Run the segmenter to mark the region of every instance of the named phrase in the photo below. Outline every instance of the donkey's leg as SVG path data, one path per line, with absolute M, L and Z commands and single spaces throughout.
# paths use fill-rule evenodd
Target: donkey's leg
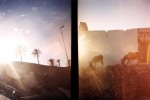
M 131 61 L 127 59 L 126 62 L 126 66 L 129 65 L 129 61 Z
M 97 68 L 96 67 L 96 62 L 94 62 L 93 69 Z
M 89 69 L 91 69 L 91 65 L 92 66 L 90 61 L 89 64 Z
M 130 66 L 131 64 L 131 60 L 129 59 L 127 59 L 127 63 L 126 66 Z
M 141 63 L 141 60 L 138 56 L 137 60 L 137 64 Z
M 104 66 L 104 63 L 102 59 L 101 61 L 101 65 Z

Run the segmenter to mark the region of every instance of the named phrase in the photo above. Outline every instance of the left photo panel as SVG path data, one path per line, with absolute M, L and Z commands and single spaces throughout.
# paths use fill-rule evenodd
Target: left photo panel
M 60 99 L 63 100 L 71 100 L 71 0 L 0 0 L 0 100 L 51 100 L 49 99 L 56 100 Z

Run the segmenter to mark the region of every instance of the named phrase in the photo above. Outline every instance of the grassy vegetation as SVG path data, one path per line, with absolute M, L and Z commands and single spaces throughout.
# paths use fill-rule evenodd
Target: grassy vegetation
M 120 65 L 108 66 L 101 68 L 97 68 L 94 70 L 92 70 L 88 68 L 81 68 L 79 74 L 79 88 L 80 100 L 85 100 L 89 99 L 94 100 L 149 100 L 150 98 L 150 65 L 148 64 L 141 64 L 137 65 L 128 67 Z

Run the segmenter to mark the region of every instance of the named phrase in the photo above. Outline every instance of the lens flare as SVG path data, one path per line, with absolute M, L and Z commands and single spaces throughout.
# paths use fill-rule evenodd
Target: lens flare
M 18 86 L 24 90 L 26 90 L 24 86 L 22 80 L 21 82 L 21 77 L 18 73 L 17 69 L 14 67 L 12 63 L 8 63 L 8 64 L 10 68 L 9 70 L 7 67 L 7 69 L 9 73 L 7 74 L 11 75 L 11 77 L 15 79 L 17 83 Z
M 150 63 L 150 44 L 149 42 L 147 53 L 147 63 Z
M 78 48 L 79 54 L 79 58 L 83 58 L 87 55 L 88 45 L 89 47 L 88 43 L 89 45 L 89 40 L 86 39 L 86 35 L 81 35 L 83 36 L 79 37 L 78 42 Z

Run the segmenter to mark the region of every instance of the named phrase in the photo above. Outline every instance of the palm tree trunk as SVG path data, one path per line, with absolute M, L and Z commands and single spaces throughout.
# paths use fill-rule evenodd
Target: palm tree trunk
M 37 59 L 39 65 L 39 59 L 37 54 Z
M 22 63 L 22 57 L 21 52 L 19 52 L 21 60 Z

